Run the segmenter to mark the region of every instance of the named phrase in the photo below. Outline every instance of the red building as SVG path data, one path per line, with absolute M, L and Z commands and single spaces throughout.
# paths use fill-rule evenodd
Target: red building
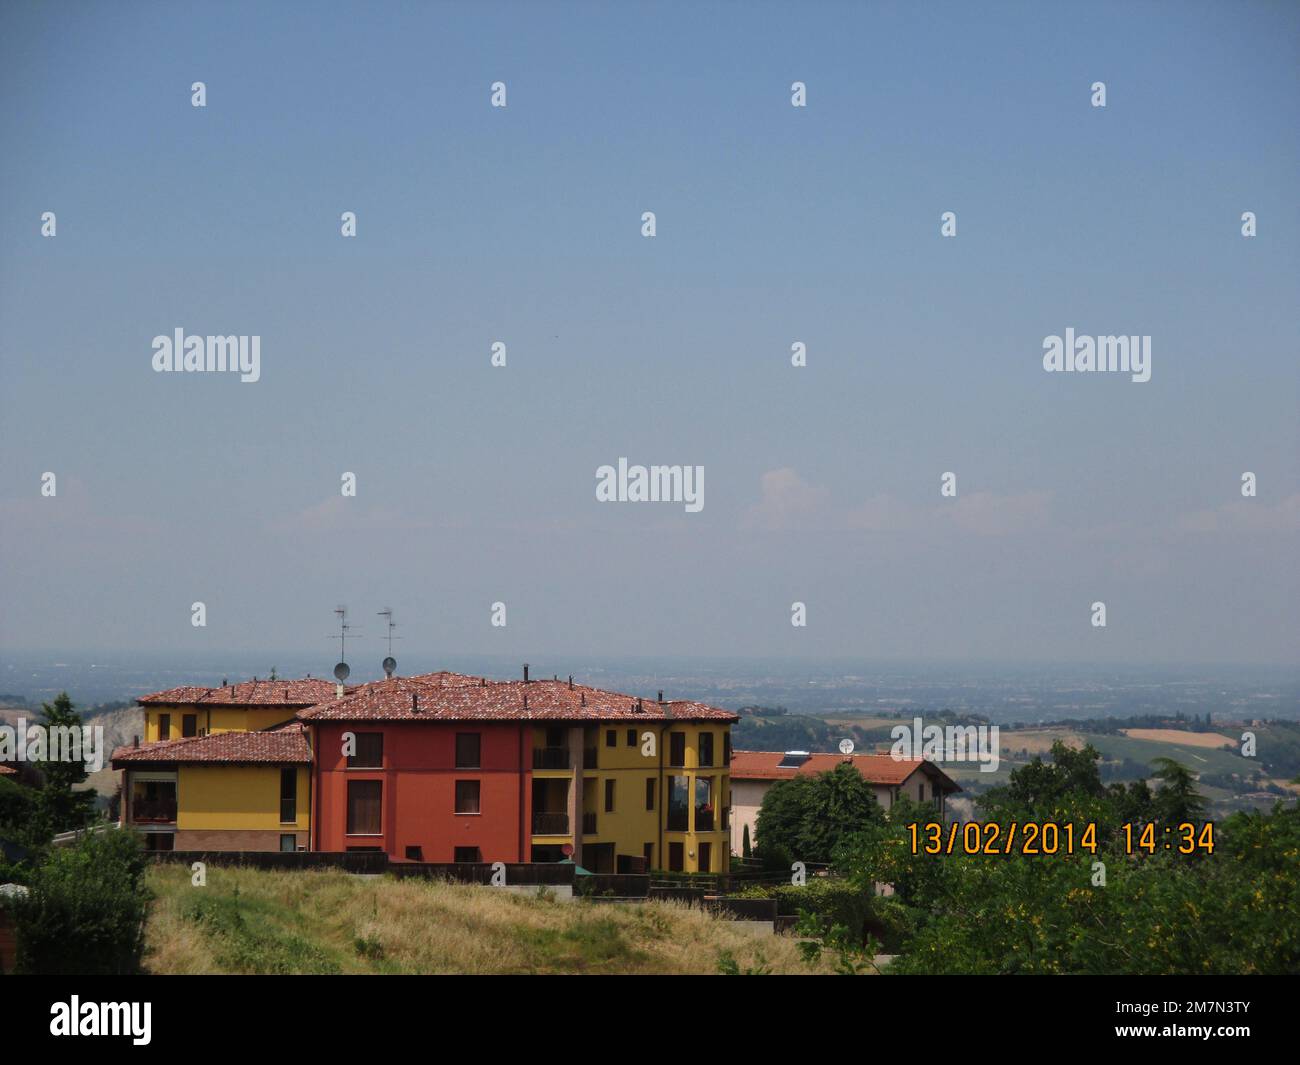
M 381 849 L 394 858 L 431 862 L 476 861 L 530 862 L 530 727 L 522 723 L 480 723 L 325 720 L 314 722 L 316 762 L 316 809 L 312 820 L 315 849 L 331 851 Z M 344 754 L 350 732 L 352 756 Z
M 313 773 L 310 849 L 322 851 L 382 850 L 392 859 L 440 863 L 555 861 L 567 854 L 597 871 L 615 871 L 635 862 L 695 870 L 726 871 L 728 850 L 725 813 L 714 818 L 714 806 L 729 806 L 730 725 L 737 717 L 728 711 L 691 702 L 652 701 L 557 680 L 507 683 L 446 672 L 367 684 L 297 713 L 312 737 Z

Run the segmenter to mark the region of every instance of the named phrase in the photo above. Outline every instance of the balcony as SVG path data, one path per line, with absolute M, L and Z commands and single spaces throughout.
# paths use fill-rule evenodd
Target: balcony
M 695 829 L 697 832 L 706 831 L 712 831 L 714 826 L 714 813 L 712 807 L 697 807 L 695 814 Z
M 667 831 L 684 832 L 689 831 L 688 818 L 688 810 L 684 808 L 670 808 L 667 815 Z
M 597 812 L 584 812 L 583 817 L 583 835 L 593 835 L 597 834 Z
M 132 801 L 130 805 L 132 821 L 136 823 L 175 823 L 177 811 L 177 803 L 174 799 L 137 799 Z
M 560 747 L 533 748 L 533 770 L 569 770 L 571 767 L 570 752 L 568 748 Z
M 567 812 L 534 812 L 532 819 L 532 830 L 534 835 L 569 835 L 569 817 Z

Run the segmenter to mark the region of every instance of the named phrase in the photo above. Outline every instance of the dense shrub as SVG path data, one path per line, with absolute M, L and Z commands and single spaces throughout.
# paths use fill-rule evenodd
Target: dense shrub
M 138 837 L 131 833 L 114 830 L 87 834 L 71 847 L 53 848 L 29 878 L 30 896 L 16 907 L 18 972 L 45 974 L 121 974 L 137 972 L 143 949 L 143 934 L 148 898 L 142 882 L 146 861 Z
M 811 913 L 823 918 L 831 926 L 839 925 L 845 927 L 851 940 L 857 944 L 863 941 L 869 924 L 876 924 L 877 901 L 871 893 L 848 880 L 813 877 L 802 887 L 788 884 L 755 886 L 736 892 L 739 897 L 772 898 L 777 901 L 778 915 L 796 916 L 802 913 Z

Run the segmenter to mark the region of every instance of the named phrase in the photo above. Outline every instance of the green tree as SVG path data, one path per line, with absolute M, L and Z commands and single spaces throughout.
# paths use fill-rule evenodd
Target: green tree
M 62 691 L 52 704 L 42 704 L 43 723 L 51 740 L 45 752 L 46 760 L 35 763 L 43 776 L 43 785 L 38 793 L 36 817 L 40 819 L 42 831 L 51 834 L 86 827 L 93 818 L 96 795 L 92 790 L 74 790 L 74 786 L 85 782 L 87 775 L 83 761 L 68 760 L 66 749 L 61 749 L 59 760 L 49 760 L 54 734 L 60 736 L 60 747 L 65 748 L 64 738 L 81 733 L 82 725 L 81 719 L 67 693 Z
M 1012 771 L 1007 785 L 991 789 L 983 798 L 981 805 L 985 810 L 995 810 L 1022 815 L 1043 813 L 1052 810 L 1067 797 L 1103 797 L 1106 793 L 1099 771 L 1100 752 L 1090 744 L 1076 750 L 1058 739 L 1051 747 L 1052 762 L 1048 763 L 1040 755 L 1024 766 Z
M 771 847 L 784 851 L 797 861 L 831 863 L 837 849 L 854 834 L 883 821 L 883 814 L 872 787 L 850 763 L 842 763 L 829 772 L 800 776 L 776 783 L 766 792 L 757 815 L 756 830 L 761 855 Z
M 1155 768 L 1153 776 L 1162 782 L 1154 797 L 1154 807 L 1157 820 L 1169 825 L 1198 821 L 1204 816 L 1205 800 L 1196 789 L 1196 778 L 1187 767 L 1167 756 L 1153 760 L 1152 764 Z
M 749 825 L 747 823 L 743 826 L 742 839 L 742 857 L 747 859 L 752 858 L 752 848 Z

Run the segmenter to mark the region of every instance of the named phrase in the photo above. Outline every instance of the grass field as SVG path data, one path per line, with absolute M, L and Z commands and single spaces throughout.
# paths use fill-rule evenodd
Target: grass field
M 365 878 L 334 871 L 278 872 L 208 866 L 206 887 L 193 887 L 188 867 L 167 864 L 151 867 L 147 882 L 155 895 L 147 926 L 146 971 L 157 974 L 400 973 L 715 974 L 724 955 L 733 958 L 742 971 L 756 967 L 787 975 L 817 972 L 801 960 L 795 940 L 781 936 L 759 936 L 731 922 L 668 901 L 631 905 L 574 902 L 473 886 L 384 877 Z

